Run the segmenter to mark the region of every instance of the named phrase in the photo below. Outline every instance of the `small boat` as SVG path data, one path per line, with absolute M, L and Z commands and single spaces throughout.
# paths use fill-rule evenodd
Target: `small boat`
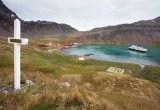
M 83 56 L 90 56 L 94 54 L 91 53 L 90 54 L 86 54 Z
M 141 52 L 145 52 L 143 53 L 147 52 L 147 49 L 145 48 L 134 45 L 133 45 L 129 47 L 128 46 L 129 50 L 131 50 Z

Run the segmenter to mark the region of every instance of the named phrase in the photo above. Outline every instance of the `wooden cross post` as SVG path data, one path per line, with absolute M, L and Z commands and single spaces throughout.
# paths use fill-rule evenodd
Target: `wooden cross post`
M 20 89 L 20 77 L 21 73 L 20 68 L 20 53 L 21 45 L 28 45 L 28 39 L 26 38 L 21 38 L 21 23 L 19 19 L 15 19 L 17 20 L 14 20 L 14 38 L 8 38 L 8 42 L 11 43 L 15 44 L 14 45 L 14 88 L 15 90 Z

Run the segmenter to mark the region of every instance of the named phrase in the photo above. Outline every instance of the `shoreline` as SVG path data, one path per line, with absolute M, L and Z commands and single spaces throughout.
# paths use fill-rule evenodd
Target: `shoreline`
M 137 62 L 127 61 L 116 61 L 110 60 L 106 60 L 103 58 L 92 57 L 93 56 L 91 55 L 91 58 L 90 56 L 87 56 L 87 58 L 89 58 L 102 61 L 114 62 L 121 63 L 125 63 L 136 64 L 140 66 L 144 66 L 142 65 L 147 66 L 147 65 L 151 66 L 155 66 L 160 67 L 160 64 L 157 60 L 153 63 L 154 62 L 149 62 L 153 64 L 138 63 L 139 62 L 135 63 Z M 75 56 L 75 55 L 80 57 L 85 55 L 86 53 L 84 53 L 84 55 L 71 54 L 66 52 L 65 53 L 65 49 L 75 48 L 73 47 L 67 47 L 69 48 L 64 48 L 59 50 L 64 54 L 68 55 Z M 81 46 L 92 46 L 90 45 L 78 45 Z M 100 45 L 98 44 L 91 44 L 94 45 Z M 95 53 L 88 53 L 88 54 L 93 54 Z M 104 44 L 99 44 L 102 45 L 106 45 Z M 147 60 L 145 61 L 149 61 L 151 60 Z M 105 44 L 108 45 L 110 44 Z M 112 45 L 111 43 L 110 45 Z M 132 56 L 131 58 L 133 58 Z M 138 61 L 138 58 L 137 59 Z

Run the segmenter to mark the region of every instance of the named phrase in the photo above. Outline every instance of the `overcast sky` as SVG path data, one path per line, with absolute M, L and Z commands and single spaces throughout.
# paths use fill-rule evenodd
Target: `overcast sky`
M 88 30 L 96 27 L 100 27 L 125 23 L 131 23 L 140 20 L 145 20 L 154 18 L 158 16 L 160 16 L 160 0 L 2 0 L 9 8 L 15 12 L 18 16 L 24 20 L 45 20 L 52 21 L 60 23 L 65 23 L 70 25 L 81 31 Z

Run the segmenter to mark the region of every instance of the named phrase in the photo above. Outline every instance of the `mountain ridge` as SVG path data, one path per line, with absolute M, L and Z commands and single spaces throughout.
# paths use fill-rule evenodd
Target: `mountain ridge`
M 78 32 L 78 30 L 74 28 L 67 24 L 59 24 L 55 22 L 41 21 L 25 21 L 20 18 L 12 11 L 7 7 L 5 5 L 2 1 L 3 0 L 0 0 L 0 24 L 1 22 L 0 29 L 0 37 L 4 36 L 5 37 L 12 36 L 13 34 L 13 20 L 17 18 L 21 20 L 22 35 L 25 36 L 29 37 L 30 36 L 40 36 L 53 35 L 66 34 L 71 33 Z
M 5 37 L 12 36 L 13 34 L 13 21 L 16 17 L 17 18 L 21 20 L 22 30 L 22 36 L 29 37 L 40 37 L 57 35 L 61 35 L 70 34 L 79 33 L 77 37 L 77 41 L 83 44 L 88 44 L 107 43 L 114 43 L 118 44 L 123 43 L 134 44 L 138 44 L 142 45 L 147 44 L 160 44 L 160 17 L 155 18 L 150 20 L 143 20 L 139 21 L 129 24 L 121 24 L 113 26 L 109 26 L 97 28 L 92 29 L 92 30 L 81 32 L 67 24 L 59 24 L 55 22 L 43 21 L 37 20 L 39 21 L 25 21 L 21 19 L 12 11 L 3 4 L 2 0 L 0 0 L 0 37 Z
M 160 17 L 157 17 L 157 18 L 149 20 L 143 20 L 129 24 L 123 24 L 112 26 L 108 26 L 99 28 L 95 28 L 89 31 L 83 33 L 83 35 L 79 38 L 79 42 L 81 42 L 85 44 L 105 43 L 117 43 L 117 44 L 121 43 L 138 44 L 144 45 L 145 44 L 160 44 Z

